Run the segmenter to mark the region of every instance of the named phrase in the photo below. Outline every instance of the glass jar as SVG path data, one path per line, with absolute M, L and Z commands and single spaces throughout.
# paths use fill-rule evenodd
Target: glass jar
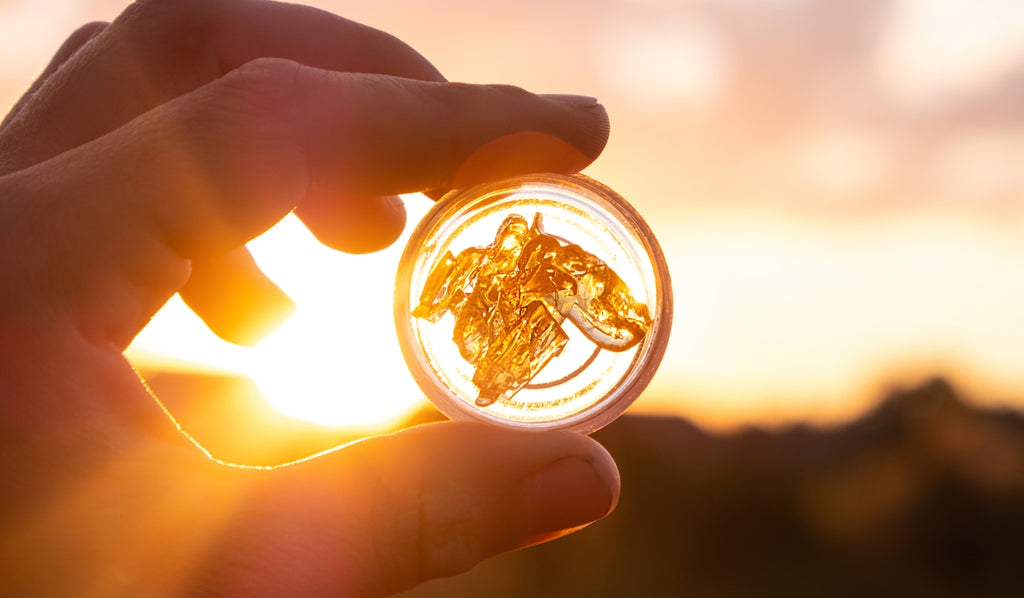
M 569 429 L 587 434 L 613 421 L 638 397 L 653 377 L 667 346 L 673 310 L 669 274 L 664 256 L 649 227 L 632 206 L 611 189 L 584 175 L 531 174 L 449 193 L 428 212 L 412 234 L 399 265 L 394 296 L 395 323 L 403 356 L 415 379 L 430 401 L 452 419 L 472 419 L 506 427 L 533 430 Z

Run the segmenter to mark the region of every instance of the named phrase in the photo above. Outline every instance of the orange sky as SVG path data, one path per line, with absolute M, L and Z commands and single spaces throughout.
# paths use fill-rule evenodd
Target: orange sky
M 536 91 L 595 94 L 608 107 L 614 131 L 606 152 L 588 171 L 638 206 L 662 241 L 673 274 L 677 306 L 673 338 L 661 370 L 637 409 L 680 413 L 714 426 L 799 419 L 832 420 L 853 415 L 887 383 L 948 372 L 973 396 L 990 401 L 1024 401 L 1024 170 L 1016 165 L 1024 147 L 1024 5 L 1014 0 L 979 3 L 969 0 L 734 0 L 504 1 L 498 2 L 382 0 L 376 2 L 326 1 L 314 4 L 396 34 L 425 54 L 452 80 L 514 83 Z M 69 31 L 87 20 L 112 18 L 125 3 L 58 0 L 0 1 L 0 104 L 9 105 Z M 137 356 L 162 353 L 236 371 L 263 371 L 305 342 L 313 369 L 366 356 L 342 352 L 344 329 L 319 326 L 319 340 L 285 330 L 260 357 L 221 345 L 178 307 L 159 317 L 136 345 Z M 273 233 L 258 253 L 293 296 L 310 321 L 321 321 L 348 292 L 343 286 L 311 290 L 292 267 L 294 246 L 306 246 L 298 230 Z M 395 361 L 383 357 L 360 364 L 355 372 L 375 371 L 395 387 L 351 383 L 350 395 L 386 397 L 400 405 L 418 394 Z M 338 270 L 338 281 L 355 267 L 387 273 L 373 284 L 387 299 L 395 251 L 366 266 L 357 258 L 323 257 L 318 267 Z M 392 335 L 389 310 L 383 309 L 365 335 Z M 283 367 L 272 383 L 288 386 L 296 372 Z M 337 392 L 315 387 L 302 391 L 316 397 Z

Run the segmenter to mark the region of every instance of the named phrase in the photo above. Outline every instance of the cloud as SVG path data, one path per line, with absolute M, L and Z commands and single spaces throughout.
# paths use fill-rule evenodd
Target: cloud
M 670 134 L 689 137 L 700 151 L 679 155 L 695 175 L 688 180 L 698 195 L 738 204 L 757 202 L 804 209 L 930 209 L 947 207 L 1003 216 L 1010 212 L 1024 215 L 1024 179 L 1012 165 L 1020 154 L 1017 132 L 1024 131 L 1024 5 L 1010 2 L 977 3 L 966 0 L 833 0 L 829 2 L 706 0 L 690 12 L 691 20 L 701 23 L 703 40 L 715 40 L 708 59 L 686 44 L 686 31 L 676 29 L 675 58 L 664 58 L 659 66 L 668 74 L 681 71 L 686 59 L 707 62 L 705 80 L 709 82 L 699 118 L 679 118 L 694 106 L 682 94 L 675 99 L 676 113 L 651 113 L 648 118 L 676 123 Z M 654 53 L 668 54 L 669 45 L 647 41 Z M 651 39 L 663 39 L 663 32 L 653 27 Z

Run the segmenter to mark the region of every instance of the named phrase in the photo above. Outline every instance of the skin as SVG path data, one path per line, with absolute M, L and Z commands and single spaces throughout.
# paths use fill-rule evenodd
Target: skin
M 75 32 L 0 126 L 0 416 L 0 577 L 11 596 L 382 596 L 467 569 L 491 555 L 553 539 L 605 516 L 617 502 L 620 478 L 609 454 L 592 439 L 571 433 L 523 434 L 463 422 L 429 425 L 366 440 L 291 466 L 267 470 L 232 467 L 212 459 L 182 435 L 141 382 L 121 353 L 154 313 L 177 291 L 218 334 L 237 342 L 253 342 L 291 309 L 290 300 L 258 270 L 243 245 L 293 210 L 322 241 L 338 249 L 361 252 L 382 248 L 396 239 L 406 221 L 398 193 L 441 189 L 535 170 L 575 172 L 593 160 L 604 146 L 609 124 L 595 100 L 538 96 L 513 87 L 449 84 L 429 62 L 392 36 L 308 7 L 247 0 L 153 0 L 134 3 L 112 23 L 92 23 Z

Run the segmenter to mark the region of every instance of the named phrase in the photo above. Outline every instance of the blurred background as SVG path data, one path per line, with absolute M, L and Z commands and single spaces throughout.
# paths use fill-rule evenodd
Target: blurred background
M 395 34 L 424 54 L 452 81 L 517 84 L 533 91 L 596 95 L 611 113 L 612 135 L 605 153 L 586 171 L 631 201 L 652 225 L 669 259 L 676 300 L 673 336 L 658 376 L 627 416 L 598 434 L 620 461 L 625 486 L 620 511 L 575 537 L 493 561 L 463 576 L 430 584 L 409 595 L 710 595 L 1019 595 L 1024 585 L 1014 571 L 1024 556 L 1024 425 L 1017 411 L 1024 405 L 1024 58 L 1024 4 L 1016 0 L 433 0 L 323 1 L 311 4 Z M 370 257 L 346 256 L 321 248 L 290 218 L 251 245 L 262 266 L 299 304 L 294 317 L 256 348 L 234 347 L 214 337 L 178 300 L 171 301 L 129 349 L 131 357 L 153 388 L 199 439 L 230 460 L 262 460 L 435 417 L 405 370 L 391 325 L 391 286 L 402 244 Z M 0 0 L 0 105 L 11 105 L 67 35 L 83 22 L 114 19 L 126 2 L 75 0 Z M 411 223 L 430 207 L 427 199 L 409 196 Z

